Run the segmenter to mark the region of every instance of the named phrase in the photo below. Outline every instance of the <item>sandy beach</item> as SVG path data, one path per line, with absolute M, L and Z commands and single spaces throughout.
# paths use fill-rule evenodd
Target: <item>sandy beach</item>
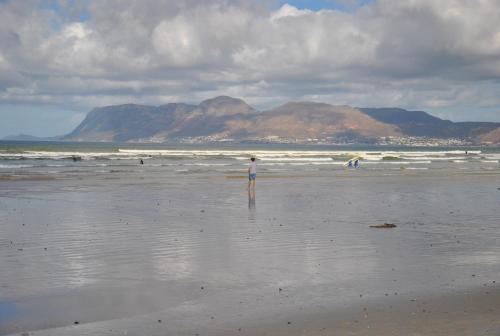
M 89 174 L 85 168 L 75 167 L 67 174 L 46 174 L 52 179 L 45 179 L 40 171 L 17 172 L 21 178 L 0 180 L 0 335 L 183 335 L 500 335 L 500 263 L 499 226 L 500 172 L 494 169 L 380 169 L 376 170 L 316 169 L 260 170 L 254 200 L 248 196 L 244 171 L 231 167 L 225 172 L 214 166 L 174 172 L 167 166 L 156 166 L 147 162 L 144 166 L 117 167 Z M 394 229 L 377 229 L 369 226 L 386 223 L 396 224 Z

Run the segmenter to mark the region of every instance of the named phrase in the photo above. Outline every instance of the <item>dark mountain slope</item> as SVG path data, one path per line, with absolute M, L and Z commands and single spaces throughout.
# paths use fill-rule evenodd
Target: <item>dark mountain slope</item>
M 500 126 L 500 123 L 486 122 L 453 122 L 435 117 L 423 111 L 410 111 L 398 108 L 361 108 L 360 110 L 379 121 L 397 126 L 403 134 L 411 136 L 423 136 L 441 138 L 459 138 L 461 139 L 474 138 L 482 134 L 490 132 Z
M 185 104 L 168 104 L 157 107 L 142 105 L 127 104 L 125 105 L 111 106 L 93 109 L 76 129 L 65 137 L 66 140 L 72 140 L 113 141 L 126 141 L 132 139 L 138 139 L 151 137 L 168 127 L 178 118 L 191 112 L 196 106 Z

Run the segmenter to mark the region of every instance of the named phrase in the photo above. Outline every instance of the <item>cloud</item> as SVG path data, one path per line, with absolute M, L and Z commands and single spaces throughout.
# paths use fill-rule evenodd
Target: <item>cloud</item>
M 456 111 L 455 119 L 500 119 L 493 108 L 500 107 L 498 95 L 500 78 L 500 8 L 497 0 L 379 0 L 359 7 L 359 1 L 343 1 L 342 5 L 357 9 L 348 11 L 329 9 L 315 10 L 299 9 L 287 3 L 276 9 L 272 2 L 210 1 L 131 0 L 75 1 L 55 9 L 44 5 L 45 1 L 0 1 L 0 104 L 41 104 L 83 110 L 99 105 L 130 102 L 157 104 L 175 100 L 194 102 L 219 94 L 229 94 L 241 97 L 261 108 L 266 108 L 287 100 L 310 99 L 357 106 L 398 106 L 411 108 Z M 478 116 L 468 112 L 467 107 L 488 107 L 488 111 Z
M 300 10 L 293 6 L 288 4 L 284 4 L 284 5 L 280 7 L 277 11 L 273 12 L 270 17 L 271 22 L 274 22 L 281 19 L 286 18 L 290 18 L 297 17 L 313 13 L 309 10 Z

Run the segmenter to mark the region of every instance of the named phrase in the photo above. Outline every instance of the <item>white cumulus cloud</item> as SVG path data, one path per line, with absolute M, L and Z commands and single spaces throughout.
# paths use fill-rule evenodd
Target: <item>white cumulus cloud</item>
M 97 105 L 132 102 L 156 104 L 176 100 L 194 102 L 219 94 L 228 94 L 241 97 L 261 108 L 267 108 L 288 100 L 310 99 L 357 106 L 398 106 L 417 109 L 430 109 L 438 114 L 441 108 L 458 119 L 500 120 L 496 107 L 500 107 L 498 95 L 500 78 L 500 8 L 498 0 L 378 0 L 351 11 L 299 9 L 287 3 L 276 9 L 273 1 L 250 2 L 225 0 L 192 0 L 184 1 L 162 0 L 126 0 L 76 1 L 58 10 L 47 7 L 45 1 L 0 1 L 0 104 L 39 104 L 74 107 L 82 111 Z M 471 111 L 474 106 L 489 108 L 482 114 Z M 346 0 L 346 7 L 357 2 Z

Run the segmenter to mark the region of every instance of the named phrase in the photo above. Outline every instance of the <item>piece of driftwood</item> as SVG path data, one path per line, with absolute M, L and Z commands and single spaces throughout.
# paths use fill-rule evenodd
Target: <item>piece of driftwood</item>
M 397 227 L 397 225 L 390 223 L 385 223 L 383 224 L 376 225 L 372 225 L 369 227 L 374 228 L 393 228 Z

